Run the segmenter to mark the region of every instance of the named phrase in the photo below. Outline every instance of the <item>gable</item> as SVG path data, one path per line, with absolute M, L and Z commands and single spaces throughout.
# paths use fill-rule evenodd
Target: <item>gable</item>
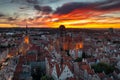
M 73 77 L 73 73 L 71 71 L 68 67 L 67 65 L 66 65 L 61 74 L 59 78 L 59 79 L 64 80 L 67 78 Z

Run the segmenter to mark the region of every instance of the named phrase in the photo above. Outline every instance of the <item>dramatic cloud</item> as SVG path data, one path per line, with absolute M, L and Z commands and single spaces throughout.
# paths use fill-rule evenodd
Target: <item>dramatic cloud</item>
M 109 0 L 99 5 L 96 9 L 103 10 L 120 10 L 120 0 Z
M 15 24 L 19 26 L 24 26 L 27 22 L 29 26 L 36 26 L 45 27 L 43 26 L 50 27 L 57 27 L 62 24 L 66 26 L 67 28 L 74 27 L 78 28 L 81 27 L 86 27 L 84 28 L 91 27 L 95 27 L 99 26 L 106 27 L 119 27 L 120 25 L 120 0 L 1 0 L 0 3 L 0 13 L 3 13 L 1 14 L 0 15 L 0 26 L 4 26 L 2 25 L 5 24 Z M 9 26 L 11 25 L 7 25 Z
M 38 3 L 38 0 L 26 0 L 26 2 L 36 4 Z
M 20 4 L 18 3 L 28 4 L 26 3 L 31 4 L 40 4 L 40 5 L 44 4 L 55 3 L 61 1 L 65 1 L 63 0 L 12 0 L 9 2 L 13 3 L 17 3 Z M 9 0 L 7 0 L 7 1 L 8 1 Z
M 51 7 L 49 6 L 44 6 L 34 5 L 34 9 L 38 10 L 39 11 L 47 12 L 48 13 L 53 11 Z
M 95 10 L 102 11 L 100 10 L 105 11 L 114 11 L 115 10 L 120 11 L 120 0 L 108 0 L 104 2 L 92 3 L 83 3 L 79 2 L 78 4 L 78 2 L 74 2 L 65 4 L 62 6 L 57 8 L 55 12 L 55 14 L 67 14 L 77 9 L 82 10 L 87 10 L 87 9 L 91 10 Z
M 19 9 L 21 10 L 25 10 L 29 9 L 29 6 L 27 6 L 23 5 L 25 6 L 20 6 Z
M 38 0 L 12 0 L 9 2 L 14 3 L 21 3 L 25 4 L 28 3 L 33 4 L 37 4 L 38 2 Z
M 43 12 L 52 12 L 52 8 L 48 6 L 43 6 L 42 9 Z
M 4 17 L 5 15 L 1 13 L 0 12 L 0 17 Z
M 41 11 L 41 6 L 37 5 L 34 5 L 34 9 L 39 10 L 37 11 Z
M 58 7 L 56 11 L 54 12 L 57 14 L 65 14 L 69 13 L 74 10 L 77 9 L 82 9 L 87 8 L 92 5 L 89 3 L 83 3 L 71 2 L 73 3 L 68 3 L 63 5 L 62 7 Z
M 17 18 L 10 17 L 9 16 L 8 21 L 15 21 L 16 19 Z

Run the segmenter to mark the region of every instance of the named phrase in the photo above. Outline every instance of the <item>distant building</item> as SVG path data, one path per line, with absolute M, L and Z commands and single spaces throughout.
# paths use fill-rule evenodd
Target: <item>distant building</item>
M 68 65 L 64 64 L 65 65 L 55 64 L 53 68 L 52 75 L 52 76 L 54 79 L 55 80 L 66 80 L 67 78 L 71 78 L 72 77 L 73 79 L 74 76 L 70 68 L 72 66 Z
M 24 43 L 29 44 L 29 40 L 28 29 L 27 31 L 28 27 L 27 29 L 28 26 L 26 24 L 26 32 L 24 38 Z

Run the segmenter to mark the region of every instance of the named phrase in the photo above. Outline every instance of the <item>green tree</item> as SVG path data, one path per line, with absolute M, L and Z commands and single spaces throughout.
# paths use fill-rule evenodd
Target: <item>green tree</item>
M 33 78 L 33 80 L 40 80 L 41 76 L 41 68 L 39 67 L 32 69 L 32 74 L 31 74 Z
M 73 61 L 77 62 L 81 62 L 83 60 L 81 59 L 83 58 L 79 57 Z
M 48 80 L 47 76 L 42 76 L 40 80 Z
M 82 54 L 82 58 L 86 58 L 86 55 L 84 51 Z
M 94 70 L 96 73 L 100 73 L 104 71 L 106 74 L 109 74 L 113 72 L 115 68 L 112 66 L 105 63 L 97 63 L 99 64 L 95 64 L 91 66 Z
M 43 75 L 40 80 L 55 80 L 53 78 L 45 75 Z

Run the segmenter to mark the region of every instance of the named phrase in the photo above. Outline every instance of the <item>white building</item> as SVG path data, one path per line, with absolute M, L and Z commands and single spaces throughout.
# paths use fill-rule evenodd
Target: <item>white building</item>
M 74 50 L 70 50 L 70 52 L 69 52 L 71 56 L 71 57 L 75 59 L 75 58 L 82 57 L 82 50 L 80 49 L 72 49 Z
M 117 64 L 117 67 L 120 71 L 120 60 Z
M 68 78 L 74 77 L 74 76 L 68 65 L 62 65 L 62 66 L 59 64 L 55 64 L 53 68 L 52 75 L 52 76 L 54 79 L 55 80 L 66 80 Z
M 0 61 L 2 61 L 7 57 L 9 50 L 8 49 L 2 52 L 0 52 Z

